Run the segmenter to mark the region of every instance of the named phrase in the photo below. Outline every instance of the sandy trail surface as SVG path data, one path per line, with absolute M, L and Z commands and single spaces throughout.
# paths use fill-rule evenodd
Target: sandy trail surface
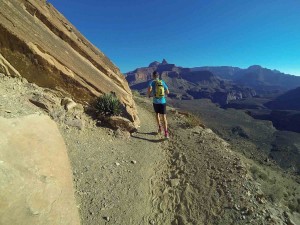
M 96 126 L 96 122 L 89 118 L 85 118 L 85 127 L 82 131 L 75 127 L 69 126 L 62 123 L 57 123 L 59 129 L 67 146 L 69 158 L 71 163 L 76 198 L 82 224 L 148 224 L 153 218 L 150 216 L 154 215 L 152 205 L 153 193 L 150 189 L 150 182 L 155 176 L 155 169 L 161 167 L 167 156 L 162 145 L 168 145 L 161 136 L 154 135 L 157 129 L 153 113 L 139 106 L 139 112 L 142 124 L 138 131 L 130 137 L 120 132 L 115 132 L 106 128 Z M 33 114 L 47 114 L 45 111 L 37 107 L 27 99 L 34 94 L 46 94 L 45 90 L 22 80 L 1 75 L 0 102 L 0 116 L 7 118 L 17 118 Z
M 62 133 L 65 138 L 69 151 L 69 155 L 73 169 L 75 189 L 83 224 L 105 224 L 109 222 L 111 224 L 148 224 L 152 219 L 152 193 L 150 187 L 150 181 L 155 175 L 155 168 L 160 167 L 166 159 L 166 154 L 162 147 L 167 145 L 164 141 L 163 137 L 156 135 L 157 128 L 154 117 L 152 113 L 143 108 L 139 107 L 139 115 L 142 122 L 141 127 L 130 138 L 125 135 L 110 130 L 97 127 L 92 127 L 88 128 L 83 132 L 72 128 L 66 129 L 61 129 Z
M 168 118 L 170 126 L 170 138 L 167 142 L 163 137 L 155 134 L 157 128 L 150 100 L 143 98 L 136 98 L 141 125 L 137 132 L 131 135 L 118 131 L 114 131 L 96 125 L 96 122 L 85 115 L 80 118 L 86 123 L 83 130 L 67 125 L 63 122 L 56 122 L 66 144 L 72 169 L 73 181 L 77 205 L 83 225 L 103 224 L 126 225 L 144 225 L 148 224 L 165 225 L 192 225 L 263 224 L 285 224 L 281 221 L 293 220 L 297 224 L 298 214 L 289 215 L 285 208 L 272 204 L 261 190 L 261 185 L 254 181 L 249 171 L 253 162 L 247 160 L 237 153 L 231 151 L 231 146 L 219 137 L 209 129 L 196 126 L 188 117 L 173 110 L 168 109 Z M 33 114 L 48 114 L 33 104 L 27 99 L 31 96 L 43 94 L 55 101 L 56 97 L 46 90 L 18 79 L 0 76 L 0 116 L 6 118 L 16 118 Z M 300 186 L 295 186 L 296 191 Z

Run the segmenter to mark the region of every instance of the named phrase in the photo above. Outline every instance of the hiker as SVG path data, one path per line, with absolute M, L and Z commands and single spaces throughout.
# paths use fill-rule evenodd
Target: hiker
M 153 80 L 149 83 L 148 88 L 148 94 L 147 92 L 149 99 L 151 96 L 151 92 L 153 95 L 153 104 L 154 110 L 156 114 L 156 118 L 158 126 L 158 134 L 162 134 L 162 129 L 160 120 L 161 120 L 160 116 L 162 115 L 163 121 L 165 138 L 169 138 L 168 128 L 166 114 L 166 100 L 165 93 L 169 95 L 169 91 L 168 87 L 165 82 L 161 79 L 159 79 L 159 74 L 156 70 L 153 73 Z

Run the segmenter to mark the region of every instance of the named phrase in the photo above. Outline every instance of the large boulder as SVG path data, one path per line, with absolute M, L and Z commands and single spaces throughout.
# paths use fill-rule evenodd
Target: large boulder
M 125 110 L 124 115 L 131 121 L 138 124 L 138 118 L 135 104 L 132 98 L 132 94 L 128 84 L 118 68 L 99 50 L 83 37 L 77 29 L 50 4 L 43 0 L 0 0 L 0 52 L 1 54 L 0 63 L 4 61 L 16 70 L 13 74 L 20 74 L 26 78 L 29 82 L 33 82 L 40 86 L 50 88 L 61 89 L 70 93 L 77 102 L 89 102 L 93 101 L 95 97 L 113 91 L 121 101 Z
M 27 225 L 76 225 L 80 224 L 78 212 L 75 202 L 71 171 L 66 148 L 63 140 L 55 123 L 47 116 L 31 115 L 22 118 L 12 119 L 7 119 L 0 117 L 0 224 Z

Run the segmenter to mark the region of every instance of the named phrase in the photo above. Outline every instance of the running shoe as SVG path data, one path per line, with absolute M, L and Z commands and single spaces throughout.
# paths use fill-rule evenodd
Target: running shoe
M 169 135 L 168 131 L 165 131 L 165 138 L 168 139 L 169 139 Z

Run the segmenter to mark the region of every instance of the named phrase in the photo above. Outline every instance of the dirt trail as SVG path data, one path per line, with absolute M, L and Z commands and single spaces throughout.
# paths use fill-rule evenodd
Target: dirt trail
M 170 127 L 170 140 L 166 141 L 160 136 L 155 134 L 157 128 L 150 101 L 142 98 L 137 98 L 138 111 L 142 123 L 138 131 L 129 137 L 124 133 L 96 126 L 96 122 L 84 115 L 85 126 L 83 130 L 58 122 L 58 126 L 67 146 L 73 173 L 73 180 L 78 207 L 83 225 L 103 224 L 124 225 L 144 225 L 148 224 L 165 225 L 181 225 L 278 224 L 284 224 L 282 221 L 292 218 L 284 209 L 270 204 L 261 190 L 259 184 L 253 180 L 249 171 L 248 161 L 236 153 L 232 152 L 229 145 L 210 130 L 192 124 L 185 115 L 179 114 L 175 111 L 168 110 L 168 116 Z M 22 80 L 0 76 L 0 116 L 7 118 L 14 118 L 36 113 L 41 114 L 47 113 L 28 101 L 29 96 L 42 94 L 49 95 L 50 92 Z
M 79 206 L 83 224 L 105 224 L 109 221 L 110 224 L 133 224 L 148 224 L 151 219 L 152 208 L 150 202 L 152 197 L 149 183 L 150 177 L 153 177 L 155 173 L 154 168 L 160 166 L 165 159 L 166 155 L 162 148 L 163 139 L 155 134 L 156 128 L 154 115 L 143 108 L 138 107 L 140 117 L 142 124 L 137 133 L 132 134 L 130 138 L 125 137 L 116 132 L 94 126 L 87 128 L 83 133 L 74 129 L 61 129 L 63 135 L 68 146 L 70 159 L 72 163 L 75 187 L 77 191 L 77 199 L 80 204 Z
M 228 144 L 214 134 L 211 130 L 198 127 L 188 129 L 181 127 L 182 118 L 177 118 L 178 122 L 171 116 L 171 139 L 168 146 L 165 146 L 168 154 L 166 166 L 157 173 L 156 179 L 161 178 L 157 185 L 152 185 L 153 195 L 156 198 L 153 206 L 157 208 L 154 218 L 153 224 L 191 224 L 195 225 L 224 224 L 233 224 L 236 216 L 231 213 L 225 216 L 225 208 L 231 209 L 234 205 L 229 202 L 233 200 L 227 182 L 232 181 L 232 177 L 237 177 L 237 185 L 240 189 L 239 193 L 245 189 L 240 186 L 241 180 L 245 180 L 245 173 L 237 170 L 234 163 L 239 163 L 239 159 L 228 149 Z M 232 175 L 222 175 L 222 171 L 226 171 L 230 166 Z
M 167 156 L 161 145 L 167 146 L 161 137 L 154 135 L 156 130 L 155 120 L 153 113 L 139 106 L 140 117 L 143 122 L 138 132 L 129 137 L 119 132 L 114 132 L 109 129 L 96 126 L 96 122 L 88 118 L 85 118 L 85 129 L 79 130 L 75 127 L 70 126 L 58 122 L 58 126 L 67 146 L 73 172 L 73 181 L 75 189 L 75 194 L 78 205 L 77 206 L 81 215 L 81 222 L 88 225 L 97 224 L 120 224 L 124 225 L 143 224 L 149 224 L 153 211 L 151 202 L 152 194 L 150 187 L 150 178 L 155 176 L 155 168 L 160 167 Z M 33 95 L 43 94 L 47 94 L 44 89 L 28 83 L 26 81 L 1 75 L 0 78 L 0 116 L 7 118 L 16 118 L 32 114 L 47 114 L 46 112 L 29 102 L 28 98 Z

